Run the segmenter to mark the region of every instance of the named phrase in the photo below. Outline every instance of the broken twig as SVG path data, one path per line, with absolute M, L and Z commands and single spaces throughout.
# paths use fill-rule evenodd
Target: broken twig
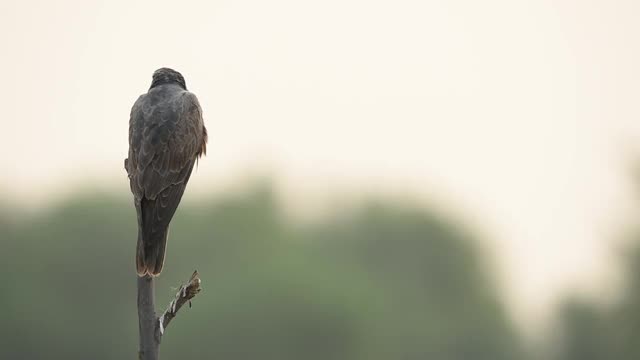
M 201 280 L 197 271 L 194 272 L 188 282 L 180 287 L 177 292 L 174 299 L 170 302 L 166 310 L 159 318 L 159 326 L 160 334 L 162 335 L 169 324 L 183 305 L 188 302 L 191 305 L 191 299 L 195 297 L 201 290 Z
M 154 278 L 150 276 L 138 277 L 138 307 L 140 339 L 139 360 L 158 360 L 160 342 L 165 330 L 182 306 L 188 302 L 191 306 L 191 301 L 201 290 L 201 282 L 198 272 L 194 271 L 187 283 L 181 286 L 165 312 L 159 317 L 156 316 L 154 308 Z

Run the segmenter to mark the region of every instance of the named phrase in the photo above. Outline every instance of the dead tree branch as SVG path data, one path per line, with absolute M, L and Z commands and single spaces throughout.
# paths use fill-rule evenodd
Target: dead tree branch
M 174 298 L 159 319 L 159 327 L 161 335 L 168 326 L 171 320 L 175 317 L 177 313 L 184 304 L 188 302 L 191 307 L 191 299 L 195 297 L 201 290 L 200 286 L 201 282 L 198 272 L 195 270 L 188 282 L 180 287 Z
M 150 276 L 138 277 L 138 301 L 139 333 L 140 340 L 139 345 L 139 360 L 158 360 L 159 346 L 164 332 L 171 321 L 183 305 L 188 302 L 191 306 L 191 301 L 201 290 L 201 281 L 196 270 L 187 283 L 181 286 L 165 312 L 159 318 L 155 312 L 154 278 Z

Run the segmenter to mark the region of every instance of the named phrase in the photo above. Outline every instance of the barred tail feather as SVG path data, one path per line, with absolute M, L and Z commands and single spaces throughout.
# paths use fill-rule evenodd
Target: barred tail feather
M 146 275 L 157 276 L 161 273 L 164 263 L 168 231 L 168 227 L 166 230 L 160 233 L 156 233 L 150 238 L 145 239 L 139 238 L 137 245 L 136 258 L 136 264 L 138 276 L 144 276 Z
M 168 228 L 166 228 L 157 238 L 154 242 L 150 250 L 145 255 L 145 261 L 147 269 L 147 273 L 153 276 L 157 276 L 161 273 L 164 263 L 168 233 Z
M 144 277 L 147 273 L 144 256 L 144 247 L 141 234 L 139 234 L 138 237 L 136 249 L 136 270 L 139 277 Z

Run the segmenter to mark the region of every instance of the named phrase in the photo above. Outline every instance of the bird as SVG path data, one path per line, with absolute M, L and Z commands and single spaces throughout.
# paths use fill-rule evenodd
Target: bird
M 202 110 L 196 95 L 188 91 L 184 77 L 178 72 L 169 68 L 160 68 L 153 73 L 151 85 L 147 93 L 140 96 L 132 106 L 129 123 L 129 143 L 128 156 L 123 163 L 127 173 L 137 215 L 138 233 L 136 249 L 136 270 L 139 277 L 150 276 L 157 276 L 161 273 L 164 263 L 169 226 L 183 195 L 195 164 L 201 156 L 206 155 L 206 148 L 208 137 L 202 114 Z

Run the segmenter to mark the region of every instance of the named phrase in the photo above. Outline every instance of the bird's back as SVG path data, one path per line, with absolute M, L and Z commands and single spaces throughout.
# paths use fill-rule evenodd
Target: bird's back
M 175 125 L 184 120 L 179 113 L 182 109 L 183 105 L 179 101 L 186 91 L 175 85 L 162 85 L 152 89 L 146 94 L 142 95 L 133 106 L 129 125 L 134 127 L 134 133 L 144 137 L 146 130 L 148 135 L 151 130 L 154 136 L 169 135 L 175 129 Z M 141 138 L 140 141 L 130 144 L 139 147 L 144 144 Z M 158 140 L 154 138 L 145 138 L 144 140 L 153 142 Z M 160 126 L 164 127 L 161 129 L 155 129 Z
M 169 224 L 178 206 L 197 158 L 204 151 L 207 137 L 202 118 L 201 110 L 196 96 L 177 84 L 162 84 L 153 87 L 136 101 L 131 112 L 129 134 L 129 157 L 125 162 L 138 215 L 139 232 L 137 258 L 137 268 L 140 275 L 149 274 L 158 275 L 162 268 Z

